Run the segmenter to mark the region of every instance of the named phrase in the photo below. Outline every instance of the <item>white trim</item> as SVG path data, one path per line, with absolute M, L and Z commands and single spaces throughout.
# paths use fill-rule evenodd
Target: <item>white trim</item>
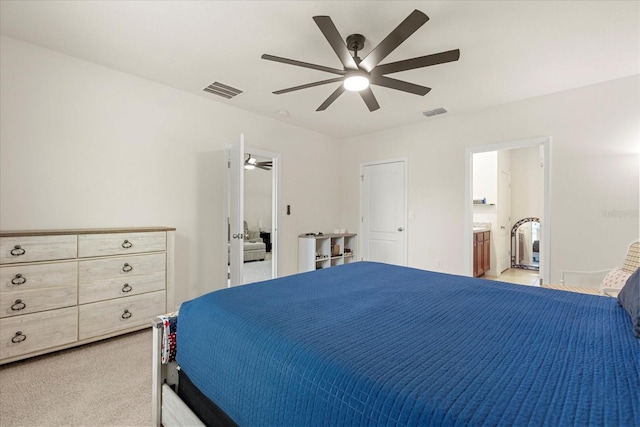
M 541 220 L 541 225 L 543 238 L 541 244 L 540 274 L 544 283 L 550 283 L 550 242 L 551 218 L 550 213 L 551 201 L 551 137 L 545 136 L 526 139 L 510 141 L 479 146 L 467 147 L 465 155 L 465 191 L 464 195 L 465 229 L 470 233 L 464 233 L 463 239 L 464 267 L 467 276 L 473 276 L 472 256 L 473 246 L 469 236 L 473 228 L 473 203 L 471 194 L 473 183 L 473 154 L 477 153 L 539 146 L 543 147 L 544 184 L 543 195 L 543 216 Z
M 409 162 L 407 157 L 401 157 L 395 158 L 366 162 L 361 163 L 360 166 L 359 176 L 362 177 L 364 173 L 363 167 L 392 163 L 396 163 L 400 162 L 404 163 L 404 208 L 403 229 L 405 233 L 404 244 L 403 265 L 408 266 L 408 238 L 409 234 L 407 217 L 408 213 L 408 164 Z M 360 260 L 363 260 L 363 240 L 362 219 L 359 223 L 358 254 Z M 363 214 L 363 198 L 362 179 L 360 179 L 360 199 L 359 204 L 360 208 L 359 217 L 362 218 Z
M 222 208 L 222 213 L 221 217 L 223 222 L 222 227 L 223 233 L 223 237 L 220 242 L 222 249 L 223 266 L 222 271 L 221 284 L 225 284 L 225 287 L 229 287 L 230 279 L 229 263 L 230 259 L 229 234 L 230 183 L 230 173 L 229 169 L 231 160 L 230 155 L 231 144 L 225 144 L 224 159 L 224 164 L 221 166 L 224 168 L 223 199 Z

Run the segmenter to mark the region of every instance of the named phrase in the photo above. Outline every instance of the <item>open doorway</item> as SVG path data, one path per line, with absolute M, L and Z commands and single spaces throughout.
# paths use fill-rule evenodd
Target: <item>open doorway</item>
M 227 231 L 227 256 L 225 260 L 228 286 L 241 285 L 278 277 L 278 233 L 279 215 L 277 207 L 279 206 L 279 154 L 244 146 L 244 137 L 242 134 L 238 142 L 227 148 L 226 188 L 225 205 L 223 209 L 226 218 L 223 225 Z
M 484 241 L 476 242 L 476 233 L 483 232 L 485 237 L 490 236 L 489 249 L 479 256 L 491 259 L 486 265 L 486 271 L 481 271 L 486 277 L 515 283 L 540 285 L 549 282 L 549 174 L 550 137 L 543 137 L 475 147 L 467 148 L 465 218 L 467 233 L 465 233 L 465 253 L 468 275 L 477 275 L 477 245 L 486 245 Z M 527 226 L 516 230 L 516 239 L 514 248 L 513 227 L 517 224 L 533 224 L 525 218 L 536 218 L 535 232 L 526 234 Z

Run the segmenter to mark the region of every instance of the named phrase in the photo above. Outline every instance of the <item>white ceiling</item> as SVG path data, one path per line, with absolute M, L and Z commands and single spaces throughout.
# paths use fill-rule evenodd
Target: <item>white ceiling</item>
M 442 106 L 452 114 L 565 90 L 640 73 L 640 2 L 632 1 L 298 1 L 0 1 L 0 33 L 207 98 L 339 138 L 343 138 L 428 120 L 421 112 Z M 262 60 L 263 53 L 342 69 L 340 62 L 312 19 L 316 15 L 329 15 L 343 37 L 356 32 L 368 37 L 362 58 L 416 8 L 427 14 L 431 19 L 382 62 L 390 62 L 458 48 L 462 53 L 459 61 L 396 74 L 392 77 L 433 88 L 424 98 L 378 86 L 372 88 L 381 108 L 370 113 L 358 94 L 346 92 L 324 112 L 314 111 L 337 87 L 336 83 L 276 96 L 271 91 L 334 77 L 324 72 Z M 216 81 L 244 90 L 243 94 L 229 100 L 203 92 L 203 88 Z

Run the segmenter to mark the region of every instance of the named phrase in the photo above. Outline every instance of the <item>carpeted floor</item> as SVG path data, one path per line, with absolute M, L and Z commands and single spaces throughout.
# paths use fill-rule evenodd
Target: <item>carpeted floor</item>
M 243 265 L 243 283 L 245 284 L 257 282 L 265 280 L 271 279 L 272 275 L 272 262 L 271 253 L 267 253 L 266 257 L 264 261 L 257 261 L 245 262 Z
M 87 345 L 0 366 L 0 426 L 146 426 L 151 425 L 152 332 L 151 328 Z

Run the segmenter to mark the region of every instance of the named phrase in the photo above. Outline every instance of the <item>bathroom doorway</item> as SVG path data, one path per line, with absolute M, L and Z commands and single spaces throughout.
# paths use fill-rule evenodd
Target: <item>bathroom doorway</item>
M 549 170 L 550 138 L 544 137 L 467 148 L 465 204 L 465 226 L 468 231 L 465 235 L 465 258 L 469 275 L 473 275 L 473 230 L 479 227 L 487 227 L 491 229 L 491 267 L 486 274 L 488 278 L 499 278 L 499 280 L 538 285 L 549 282 L 549 252 L 548 247 L 550 230 L 549 205 Z M 539 217 L 539 226 L 536 230 L 535 253 L 535 263 L 533 260 L 534 242 L 525 241 L 527 257 L 532 258 L 532 263 L 539 267 L 539 276 L 533 278 L 538 272 L 512 268 L 514 256 L 525 256 L 522 249 L 519 255 L 512 250 L 511 239 L 512 226 L 526 217 Z M 483 182 L 478 183 L 478 172 L 488 171 Z

